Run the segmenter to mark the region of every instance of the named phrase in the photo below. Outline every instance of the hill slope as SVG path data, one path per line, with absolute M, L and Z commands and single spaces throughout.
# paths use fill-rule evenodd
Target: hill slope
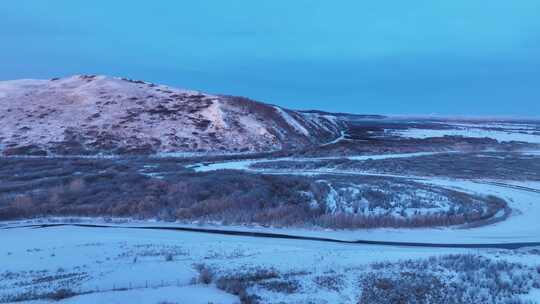
M 345 124 L 342 120 L 333 115 L 295 111 L 238 97 L 213 95 L 139 81 L 101 76 L 78 75 L 66 78 L 46 80 L 17 80 L 0 82 L 0 152 L 5 155 L 65 155 L 88 154 L 142 154 L 208 152 L 212 153 L 259 152 L 294 148 L 320 144 L 338 138 Z

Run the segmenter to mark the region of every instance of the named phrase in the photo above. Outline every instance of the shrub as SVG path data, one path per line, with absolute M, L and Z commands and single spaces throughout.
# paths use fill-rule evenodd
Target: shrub
M 214 274 L 212 270 L 205 265 L 201 264 L 195 265 L 195 267 L 199 274 L 197 281 L 198 283 L 207 284 L 211 284 L 214 279 Z
M 322 276 L 317 276 L 313 279 L 315 283 L 318 287 L 333 291 L 340 291 L 340 290 L 344 283 L 344 281 L 342 277 L 337 275 L 326 275 Z
M 76 178 L 70 182 L 68 186 L 68 190 L 71 192 L 78 193 L 83 190 L 84 186 L 85 188 L 85 183 L 83 179 L 81 178 Z
M 62 289 L 59 289 L 55 291 L 48 294 L 47 294 L 46 298 L 51 300 L 58 301 L 72 297 L 76 295 L 76 293 L 70 289 L 64 289 L 66 288 Z
M 274 280 L 276 281 L 262 282 L 261 286 L 271 291 L 276 292 L 288 294 L 290 294 L 294 293 L 298 291 L 300 286 L 299 282 L 295 280 Z

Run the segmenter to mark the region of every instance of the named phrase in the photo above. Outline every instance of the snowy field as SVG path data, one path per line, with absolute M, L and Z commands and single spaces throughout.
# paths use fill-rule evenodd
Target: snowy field
M 457 136 L 475 138 L 489 138 L 497 140 L 499 142 L 509 142 L 516 141 L 536 144 L 540 144 L 540 129 L 537 125 L 500 123 L 478 124 L 453 123 L 448 125 L 450 129 L 430 129 L 412 128 L 404 130 L 386 130 L 389 134 L 407 138 L 417 138 L 421 139 L 448 136 Z
M 466 249 L 443 249 L 333 244 L 310 241 L 267 239 L 183 232 L 71 227 L 57 227 L 42 229 L 21 228 L 0 230 L 0 237 L 7 246 L 0 247 L 1 262 L 0 267 L 0 298 L 28 293 L 42 294 L 56 290 L 60 287 L 67 288 L 80 295 L 59 301 L 61 303 L 137 303 L 239 303 L 239 298 L 216 288 L 215 283 L 203 284 L 197 280 L 196 265 L 204 264 L 220 273 L 234 273 L 254 269 L 270 269 L 277 274 L 270 281 L 251 290 L 261 296 L 264 303 L 355 303 L 359 295 L 358 278 L 371 269 L 370 264 L 377 262 L 390 262 L 413 258 L 420 259 L 451 254 L 472 254 L 509 261 L 535 267 L 540 264 L 540 256 L 531 253 L 532 248 L 513 251 Z M 321 288 L 315 282 L 329 274 L 339 274 L 340 286 L 338 290 Z M 301 282 L 292 292 L 276 291 L 271 282 L 287 279 Z M 42 300 L 27 303 L 49 303 Z

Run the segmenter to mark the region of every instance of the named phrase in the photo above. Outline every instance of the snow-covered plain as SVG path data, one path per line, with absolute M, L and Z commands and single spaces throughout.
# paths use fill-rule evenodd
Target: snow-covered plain
M 79 295 L 60 301 L 60 303 L 67 304 L 93 304 L 97 303 L 120 304 L 128 303 L 133 304 L 160 303 L 179 303 L 202 304 L 214 303 L 219 304 L 237 303 L 238 301 L 235 296 L 216 289 L 212 287 L 197 285 L 190 285 L 181 287 L 175 286 L 151 288 L 145 288 L 99 292 Z M 33 300 L 27 302 L 31 304 L 39 304 L 52 303 L 48 300 Z
M 58 303 L 125 303 L 128 298 L 130 303 L 158 303 L 163 300 L 178 303 L 239 303 L 237 298 L 216 289 L 214 285 L 195 284 L 193 280 L 197 275 L 193 265 L 204 264 L 216 269 L 221 273 L 233 273 L 252 268 L 272 269 L 283 274 L 301 274 L 302 280 L 300 289 L 294 294 L 260 291 L 265 303 L 355 303 L 358 296 L 357 278 L 371 262 L 394 261 L 412 258 L 425 258 L 447 254 L 470 253 L 494 257 L 502 255 L 500 250 L 452 249 L 390 247 L 337 244 L 295 240 L 269 239 L 184 232 L 72 227 L 55 227 L 43 229 L 21 228 L 0 230 L 0 237 L 5 245 L 0 248 L 0 275 L 4 276 L 0 283 L 0 296 L 15 295 L 30 290 L 41 292 L 53 290 L 59 286 L 68 287 L 77 292 L 90 292 L 88 294 L 64 300 Z M 322 289 L 312 282 L 314 277 L 330 273 L 344 274 L 344 286 L 339 292 Z M 540 264 L 540 257 L 517 252 L 507 255 L 512 261 L 534 265 Z M 79 278 L 68 283 L 67 278 Z
M 489 138 L 494 139 L 500 142 L 507 142 L 516 141 L 536 144 L 540 144 L 540 135 L 539 130 L 529 126 L 526 128 L 510 125 L 505 128 L 491 129 L 486 127 L 484 128 L 478 126 L 474 127 L 469 125 L 465 126 L 457 125 L 455 129 L 428 129 L 412 128 L 404 130 L 391 130 L 390 133 L 407 138 L 417 138 L 421 139 L 448 136 L 457 136 L 475 138 Z

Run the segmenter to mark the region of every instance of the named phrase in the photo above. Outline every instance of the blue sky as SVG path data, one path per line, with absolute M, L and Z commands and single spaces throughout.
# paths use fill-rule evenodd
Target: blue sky
M 298 0 L 224 1 L 220 0 L 176 1 L 138 1 L 19 0 L 0 2 L 0 79 L 31 78 L 46 78 L 84 73 L 123 76 L 216 93 L 240 95 L 293 108 L 363 113 L 408 114 L 540 116 L 540 1 L 460 0 L 444 1 L 420 0 L 336 1 Z

